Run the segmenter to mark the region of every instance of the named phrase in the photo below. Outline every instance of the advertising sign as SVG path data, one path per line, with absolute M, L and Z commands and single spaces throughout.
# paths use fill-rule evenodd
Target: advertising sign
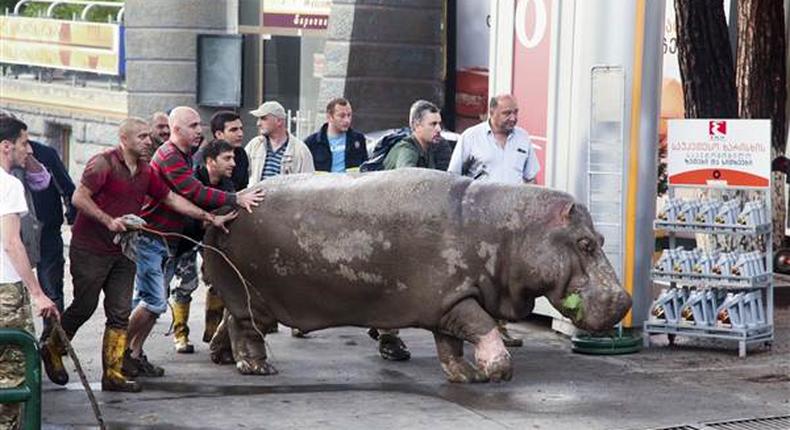
M 331 0 L 265 0 L 262 7 L 263 21 L 263 27 L 274 28 L 324 30 L 328 27 L 328 23 L 330 12 Z
M 532 139 L 541 168 L 535 183 L 545 185 L 546 156 L 549 143 L 547 139 L 548 129 L 549 79 L 551 39 L 551 16 L 552 0 L 519 0 L 516 4 L 512 91 L 519 103 L 520 109 L 518 125 L 527 130 Z
M 715 185 L 765 188 L 770 185 L 771 158 L 771 131 L 770 120 L 696 119 L 698 120 L 669 120 L 668 139 L 668 179 L 670 185 Z
M 13 64 L 79 71 L 110 75 L 119 75 L 123 73 L 122 43 L 121 27 L 116 24 L 56 20 L 50 19 L 9 16 L 0 16 L 0 63 Z

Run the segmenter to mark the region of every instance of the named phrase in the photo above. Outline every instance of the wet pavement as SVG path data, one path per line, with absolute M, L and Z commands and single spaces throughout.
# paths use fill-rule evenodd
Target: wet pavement
M 676 346 L 667 346 L 665 336 L 653 336 L 655 347 L 629 356 L 587 356 L 572 353 L 569 338 L 550 330 L 548 320 L 538 319 L 512 326 L 512 330 L 526 339 L 524 347 L 511 349 L 515 373 L 511 382 L 468 385 L 446 383 L 438 363 L 431 334 L 415 328 L 401 331 L 413 355 L 408 362 L 387 362 L 378 357 L 376 345 L 361 328 L 346 327 L 315 332 L 306 339 L 293 338 L 286 327 L 268 337 L 272 362 L 281 373 L 270 376 L 241 376 L 233 366 L 218 366 L 209 361 L 207 344 L 202 343 L 204 291 L 202 285 L 195 295 L 190 321 L 196 354 L 175 354 L 171 337 L 165 336 L 170 324 L 169 314 L 159 321 L 147 343 L 146 352 L 150 360 L 166 368 L 165 377 L 141 380 L 145 390 L 138 394 L 100 392 L 101 361 L 100 348 L 104 320 L 101 305 L 94 316 L 78 333 L 73 342 L 110 429 L 470 429 L 652 429 L 711 421 L 790 415 L 790 299 L 790 290 L 777 296 L 776 339 L 771 349 L 752 347 L 746 359 L 737 358 L 737 344 L 678 338 Z M 45 379 L 43 386 L 43 420 L 45 429 L 96 429 L 96 419 L 70 362 L 66 361 L 72 380 L 66 387 L 57 386 Z
M 292 338 L 286 328 L 270 336 L 271 361 L 281 373 L 271 376 L 242 376 L 231 366 L 219 366 L 209 362 L 206 344 L 198 343 L 196 354 L 174 354 L 170 338 L 165 336 L 168 320 L 158 323 L 146 349 L 150 360 L 167 368 L 164 378 L 143 380 L 143 394 L 95 393 L 110 429 L 315 429 L 319 428 L 362 429 L 428 428 L 435 429 L 645 429 L 708 421 L 790 414 L 790 357 L 786 343 L 776 344 L 771 350 L 754 349 L 746 359 L 738 359 L 735 345 L 680 341 L 677 347 L 656 347 L 631 356 L 587 356 L 571 353 L 568 339 L 551 331 L 543 320 L 513 326 L 515 332 L 525 337 L 525 347 L 512 349 L 515 375 L 511 383 L 464 385 L 446 383 L 436 359 L 432 336 L 422 330 L 404 330 L 403 335 L 413 354 L 408 362 L 386 362 L 378 357 L 375 344 L 360 328 L 340 328 L 316 332 L 306 339 Z M 75 374 L 66 389 L 45 381 L 43 413 L 46 428 L 88 428 L 96 422 Z M 97 317 L 79 332 L 74 344 L 92 382 L 100 381 L 99 343 L 102 325 Z M 202 331 L 202 310 L 191 317 L 194 332 Z

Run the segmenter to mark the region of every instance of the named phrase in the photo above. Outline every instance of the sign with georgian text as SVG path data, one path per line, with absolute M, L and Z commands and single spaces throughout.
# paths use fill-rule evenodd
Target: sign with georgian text
M 766 187 L 770 186 L 771 170 L 771 127 L 770 120 L 702 119 L 669 121 L 668 136 L 668 179 L 670 185 L 712 185 L 719 184 L 729 186 L 754 187 Z
M 265 0 L 263 3 L 263 27 L 272 28 L 300 29 L 305 30 L 323 30 L 327 29 L 331 5 L 331 0 Z

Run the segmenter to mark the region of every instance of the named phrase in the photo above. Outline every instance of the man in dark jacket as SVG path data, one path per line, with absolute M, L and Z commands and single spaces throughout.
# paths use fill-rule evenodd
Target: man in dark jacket
M 352 115 L 352 108 L 350 102 L 343 98 L 335 98 L 328 103 L 326 109 L 327 121 L 320 130 L 308 137 L 305 141 L 312 154 L 316 171 L 335 172 L 344 172 L 349 169 L 358 168 L 368 157 L 366 146 L 366 138 L 363 134 L 351 129 Z
M 31 140 L 29 142 L 32 148 L 34 158 L 40 162 L 51 174 L 51 180 L 47 188 L 32 193 L 36 216 L 41 224 L 42 230 L 40 244 L 40 259 L 36 267 L 40 284 L 46 295 L 57 305 L 59 312 L 63 313 L 64 305 L 63 299 L 64 263 L 64 246 L 61 231 L 65 215 L 70 225 L 73 223 L 76 212 L 71 203 L 71 197 L 75 190 L 75 186 L 57 151 L 53 148 Z M 48 335 L 49 328 L 45 321 L 46 326 L 43 332 L 42 339 Z M 64 215 L 64 202 L 67 210 Z
M 232 173 L 231 179 L 237 192 L 247 188 L 249 181 L 249 159 L 246 152 L 243 147 L 244 141 L 243 125 L 239 114 L 232 111 L 218 111 L 210 119 L 211 134 L 212 136 L 210 140 L 223 140 L 228 142 L 234 149 L 235 166 Z M 193 164 L 196 171 L 198 167 L 205 166 L 205 150 L 206 146 L 201 147 L 193 156 Z

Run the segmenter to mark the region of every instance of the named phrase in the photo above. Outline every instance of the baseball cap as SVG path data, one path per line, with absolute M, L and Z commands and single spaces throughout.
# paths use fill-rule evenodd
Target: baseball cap
M 250 114 L 256 117 L 263 117 L 267 115 L 273 115 L 280 118 L 286 118 L 285 108 L 279 102 L 273 101 L 267 101 L 259 106 L 259 108 L 250 112 Z

